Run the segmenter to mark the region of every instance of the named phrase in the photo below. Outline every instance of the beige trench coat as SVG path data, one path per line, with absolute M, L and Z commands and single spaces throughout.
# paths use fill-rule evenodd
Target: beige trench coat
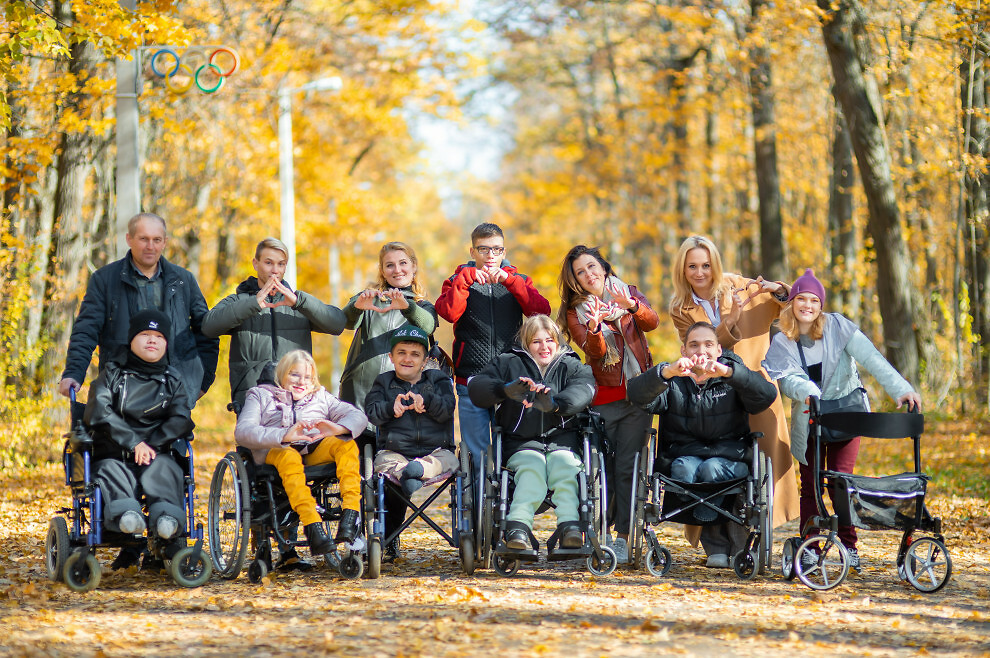
M 799 516 L 799 502 L 796 471 L 790 451 L 790 437 L 781 397 L 779 393 L 771 408 L 750 417 L 751 429 L 765 434 L 760 441 L 760 448 L 771 457 L 774 473 L 774 525 L 778 526 Z M 752 286 L 749 290 L 740 292 L 744 307 L 734 327 L 723 321 L 717 329 L 719 341 L 723 349 L 730 349 L 740 356 L 747 367 L 769 378 L 761 363 L 770 345 L 769 328 L 785 304 L 776 299 L 772 293 L 764 291 L 747 300 L 757 286 Z M 710 321 L 703 307 L 691 303 L 671 312 L 671 318 L 682 342 L 688 328 L 697 321 Z M 734 274 L 724 274 L 734 289 L 745 285 L 748 279 Z M 720 316 L 725 319 L 731 311 L 732 299 L 729 297 L 720 301 Z M 692 542 L 696 544 L 697 531 L 685 533 Z

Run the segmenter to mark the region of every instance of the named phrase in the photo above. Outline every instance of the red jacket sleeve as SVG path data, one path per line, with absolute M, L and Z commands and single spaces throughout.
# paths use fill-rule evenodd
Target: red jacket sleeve
M 456 274 L 443 282 L 441 292 L 434 305 L 438 315 L 452 324 L 457 322 L 463 314 L 466 308 L 470 285 L 462 274 L 460 269 Z
M 529 316 L 540 314 L 550 315 L 551 311 L 550 303 L 539 293 L 531 279 L 517 273 L 511 273 L 503 283 L 519 303 L 522 308 L 524 315 Z

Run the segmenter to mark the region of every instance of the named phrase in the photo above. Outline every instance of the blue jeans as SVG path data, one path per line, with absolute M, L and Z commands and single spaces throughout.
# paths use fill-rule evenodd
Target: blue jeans
M 477 474 L 482 474 L 484 456 L 488 447 L 491 443 L 492 409 L 478 407 L 472 403 L 468 395 L 467 385 L 457 384 L 456 389 L 458 400 L 457 405 L 461 440 L 470 452 Z
M 683 456 L 674 459 L 671 465 L 671 477 L 676 480 L 687 483 L 702 482 L 718 482 L 730 480 L 746 476 L 750 470 L 744 462 L 739 462 L 719 457 L 704 458 L 693 456 Z

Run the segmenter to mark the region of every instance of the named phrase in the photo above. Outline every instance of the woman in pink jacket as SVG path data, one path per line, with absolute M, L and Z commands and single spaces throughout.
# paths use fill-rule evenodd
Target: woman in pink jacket
M 352 542 L 358 534 L 360 514 L 360 468 L 359 449 L 351 437 L 359 435 L 368 426 L 365 414 L 353 406 L 338 399 L 320 386 L 313 357 L 305 350 L 293 350 L 279 360 L 275 374 L 278 385 L 263 384 L 250 389 L 236 424 L 235 437 L 237 443 L 252 450 L 255 463 L 273 465 L 277 469 L 292 509 L 299 515 L 312 555 L 323 555 L 333 549 L 324 532 L 315 499 L 306 484 L 303 466 L 335 463 L 340 486 L 343 510 L 334 543 Z

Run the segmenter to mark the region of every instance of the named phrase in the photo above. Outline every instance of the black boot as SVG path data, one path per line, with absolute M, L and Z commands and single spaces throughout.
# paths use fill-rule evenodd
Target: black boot
M 383 557 L 383 562 L 387 563 L 391 563 L 400 557 L 399 546 L 399 537 L 395 537 L 390 543 L 386 545 Z
M 359 511 L 348 509 L 343 509 L 336 534 L 334 538 L 334 543 L 338 544 L 343 543 L 352 543 L 358 534 Z
M 321 521 L 315 523 L 309 524 L 304 527 L 304 532 L 312 555 L 322 555 L 331 551 L 333 547 L 326 535 Z

